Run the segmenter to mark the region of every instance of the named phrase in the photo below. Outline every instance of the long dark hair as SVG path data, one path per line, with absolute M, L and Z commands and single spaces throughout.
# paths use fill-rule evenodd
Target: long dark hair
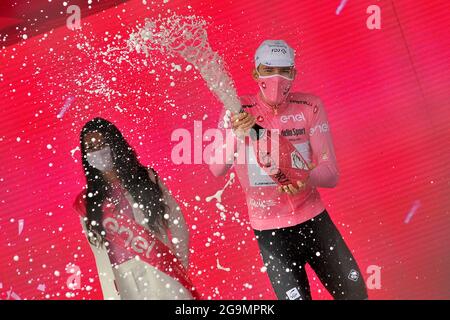
M 92 234 L 89 238 L 90 242 L 96 244 L 103 244 L 105 237 L 105 233 L 102 224 L 102 215 L 103 217 L 102 205 L 106 197 L 110 194 L 111 188 L 107 181 L 103 177 L 102 172 L 89 164 L 86 155 L 85 138 L 86 134 L 94 132 L 100 133 L 105 142 L 110 147 L 113 164 L 113 169 L 117 174 L 122 185 L 131 195 L 134 201 L 139 205 L 145 216 L 148 226 L 152 231 L 159 232 L 160 228 L 167 228 L 167 220 L 163 218 L 166 211 L 166 207 L 163 201 L 163 196 L 162 191 L 158 184 L 157 176 L 155 170 L 156 184 L 151 180 L 148 173 L 147 168 L 140 163 L 133 148 L 130 146 L 116 126 L 110 122 L 102 118 L 97 117 L 91 120 L 84 125 L 80 135 L 82 162 L 87 182 L 86 199 L 87 220 L 86 225 L 88 229 Z

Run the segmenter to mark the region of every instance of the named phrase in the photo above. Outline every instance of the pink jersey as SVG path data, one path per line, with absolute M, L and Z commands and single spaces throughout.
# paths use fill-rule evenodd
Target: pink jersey
M 280 134 L 292 143 L 306 161 L 316 166 L 310 172 L 309 177 L 306 182 L 306 187 L 302 194 L 290 195 L 277 191 L 278 184 L 272 180 L 264 170 L 257 164 L 252 144 L 249 137 L 245 137 L 245 146 L 237 143 L 237 139 L 228 140 L 227 155 L 224 151 L 224 162 L 217 164 L 210 164 L 210 168 L 215 176 L 224 175 L 233 164 L 236 172 L 245 193 L 251 225 L 255 230 L 266 230 L 293 226 L 311 219 L 323 211 L 325 207 L 316 188 L 321 187 L 331 188 L 336 186 L 339 176 L 332 139 L 325 109 L 321 100 L 312 94 L 300 93 L 290 93 L 285 103 L 275 109 L 264 102 L 259 95 L 253 96 L 242 96 L 241 101 L 244 111 L 253 115 L 260 126 L 269 129 L 278 129 Z M 232 164 L 225 164 L 225 159 L 233 159 L 233 154 L 237 150 L 239 158 L 245 150 L 245 161 L 236 161 Z M 224 129 L 223 120 L 225 110 L 222 111 L 218 127 Z

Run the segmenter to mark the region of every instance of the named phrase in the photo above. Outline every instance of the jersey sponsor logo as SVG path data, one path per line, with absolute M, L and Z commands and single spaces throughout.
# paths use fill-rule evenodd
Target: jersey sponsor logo
M 325 133 L 329 131 L 329 127 L 328 122 L 323 123 L 319 124 L 312 128 L 310 128 L 310 135 L 312 135 L 316 133 L 317 132 L 321 133 Z
M 126 246 L 131 248 L 135 253 L 140 254 L 145 252 L 145 257 L 150 258 L 150 254 L 152 250 L 155 245 L 155 241 L 150 243 L 144 238 L 138 235 L 135 236 L 132 229 L 120 225 L 119 220 L 111 217 L 107 217 L 107 218 L 103 220 L 102 224 L 105 230 L 112 234 L 117 233 L 118 235 L 124 233 L 127 235 L 127 241 L 125 242 Z
M 288 115 L 284 115 L 280 117 L 280 121 L 283 123 L 286 123 L 291 120 L 291 121 L 295 122 L 306 121 L 306 119 L 302 111 L 301 113 Z
M 255 208 L 265 208 L 274 206 L 277 204 L 276 201 L 272 200 L 251 199 L 250 199 L 250 205 Z
M 349 275 L 348 274 L 348 279 L 349 279 L 355 282 L 359 279 L 359 274 L 356 270 L 352 269 L 351 268 Z
M 250 185 L 254 187 L 271 187 L 277 184 L 272 180 L 264 170 L 257 164 L 256 155 L 252 146 L 247 145 L 246 149 L 246 153 L 248 157 L 247 165 L 248 171 L 248 176 Z
M 271 51 L 273 53 L 280 53 L 285 54 L 287 53 L 286 49 L 282 48 L 272 48 Z
M 277 183 L 270 177 L 266 171 L 257 164 L 256 155 L 253 146 L 246 146 L 247 164 L 247 170 L 248 175 L 249 183 L 251 187 L 272 187 L 277 186 Z M 304 159 L 307 163 L 311 163 L 311 152 L 310 145 L 308 141 L 301 143 L 294 143 L 294 146 Z M 282 179 L 284 177 L 278 177 Z
M 289 300 L 301 300 L 301 296 L 300 293 L 296 287 L 294 287 L 286 292 L 286 294 Z
M 294 151 L 294 152 L 291 153 L 291 162 L 292 168 L 300 169 L 304 170 L 308 170 L 308 166 L 307 165 L 299 155 L 298 153 Z
M 285 129 L 281 131 L 281 135 L 284 136 L 294 136 L 305 135 L 306 133 L 306 132 L 305 128 L 295 128 L 291 129 Z
M 305 100 L 289 100 L 290 103 L 300 104 L 309 105 L 307 106 L 312 106 L 314 105 L 310 102 Z
M 277 169 L 278 171 L 277 170 L 273 176 L 272 174 L 272 178 L 275 179 L 281 184 L 285 184 L 289 182 L 289 180 L 285 173 L 283 172 L 279 169 Z

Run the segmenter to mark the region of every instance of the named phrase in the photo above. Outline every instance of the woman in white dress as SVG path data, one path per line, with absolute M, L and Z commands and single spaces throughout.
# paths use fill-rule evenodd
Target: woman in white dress
M 74 207 L 79 214 L 84 231 L 94 254 L 104 297 L 106 299 L 193 299 L 198 297 L 187 275 L 187 269 L 189 265 L 189 233 L 182 213 L 175 200 L 152 168 L 147 168 L 140 163 L 135 153 L 114 124 L 101 118 L 95 118 L 84 125 L 80 137 L 82 161 L 87 183 L 86 189 L 77 196 Z

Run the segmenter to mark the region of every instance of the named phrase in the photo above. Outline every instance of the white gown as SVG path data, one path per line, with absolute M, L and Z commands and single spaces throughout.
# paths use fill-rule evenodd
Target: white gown
M 95 257 L 103 294 L 105 299 L 138 300 L 189 300 L 194 299 L 190 292 L 179 282 L 163 272 L 158 270 L 144 261 L 133 259 L 127 261 L 113 268 L 110 261 L 107 251 L 103 246 L 99 248 L 90 244 Z M 139 209 L 133 208 L 133 213 L 136 221 L 143 221 L 144 215 Z M 82 225 L 87 236 L 85 223 L 82 218 Z M 126 194 L 127 198 L 131 200 L 130 195 Z M 167 245 L 168 239 L 163 240 Z
M 189 300 L 193 298 L 189 291 L 176 280 L 146 263 L 135 259 L 131 259 L 121 264 L 116 268 L 113 269 L 119 293 L 122 300 Z

